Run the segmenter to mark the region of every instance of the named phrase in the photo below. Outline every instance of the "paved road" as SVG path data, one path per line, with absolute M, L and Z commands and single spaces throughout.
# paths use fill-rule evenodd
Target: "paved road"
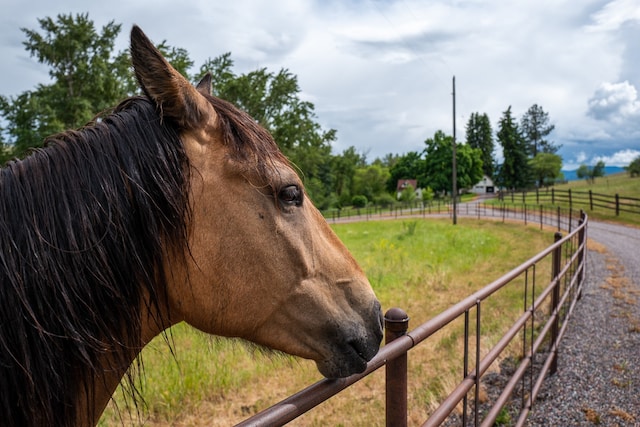
M 640 286 L 640 229 L 618 225 L 593 221 L 589 221 L 588 232 L 588 237 L 596 241 L 605 245 L 615 257 L 619 259 L 625 269 L 626 276 L 635 284 Z

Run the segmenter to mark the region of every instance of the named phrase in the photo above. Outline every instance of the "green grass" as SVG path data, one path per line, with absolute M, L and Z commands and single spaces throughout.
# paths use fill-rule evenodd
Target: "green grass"
M 333 225 L 334 229 L 362 266 L 385 310 L 394 306 L 404 308 L 411 317 L 410 330 L 520 264 L 551 243 L 553 234 L 532 227 L 481 220 L 461 219 L 456 227 L 447 219 L 406 219 L 393 221 L 375 221 Z M 175 352 L 172 356 L 164 339 L 156 338 L 143 352 L 145 372 L 140 389 L 147 405 L 142 411 L 142 421 L 147 425 L 231 425 L 320 379 L 314 363 L 287 356 L 275 356 L 255 351 L 236 340 L 208 337 L 181 323 L 172 329 Z M 461 336 L 459 323 L 450 331 L 442 334 L 433 345 L 420 345 L 410 355 L 411 382 L 410 387 L 412 417 L 422 418 L 426 409 L 460 376 L 459 367 L 451 365 L 454 355 L 459 355 Z M 375 373 L 315 410 L 300 425 L 338 425 L 349 412 L 352 425 L 378 425 L 384 406 L 382 373 Z M 500 303 L 483 309 L 483 323 L 487 322 L 487 334 L 499 337 L 514 320 L 508 314 L 522 311 L 521 290 L 506 292 Z M 119 412 L 112 403 L 103 416 L 100 425 L 138 424 L 136 412 L 129 419 L 122 391 L 115 396 Z

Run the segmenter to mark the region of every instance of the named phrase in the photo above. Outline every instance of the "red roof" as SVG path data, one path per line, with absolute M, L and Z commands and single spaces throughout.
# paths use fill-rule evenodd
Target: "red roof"
M 402 179 L 397 181 L 397 191 L 400 192 L 410 185 L 414 190 L 417 189 L 417 180 L 415 179 Z

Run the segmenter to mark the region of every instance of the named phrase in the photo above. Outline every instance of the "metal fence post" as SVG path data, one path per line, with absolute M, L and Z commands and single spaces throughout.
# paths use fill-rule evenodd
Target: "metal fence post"
M 550 315 L 556 312 L 555 318 L 553 321 L 551 331 L 551 340 L 549 350 L 553 352 L 553 348 L 557 343 L 559 332 L 559 307 L 558 307 L 560 299 L 560 280 L 559 276 L 561 269 L 562 246 L 559 246 L 553 250 L 552 257 L 552 280 L 556 281 L 552 294 L 552 300 L 550 310 Z M 549 371 L 552 376 L 557 370 L 557 351 L 553 356 L 553 359 Z M 557 242 L 562 239 L 562 235 L 559 231 L 554 234 L 554 242 Z
M 580 290 L 577 297 L 579 301 L 582 296 L 582 286 L 584 281 L 586 265 L 585 259 L 585 255 L 587 250 L 586 239 L 586 231 L 584 227 L 579 231 L 578 238 L 578 246 L 584 245 L 580 251 L 578 255 L 578 267 L 580 271 L 578 275 L 578 286 Z M 579 226 L 583 225 L 586 217 L 586 213 L 582 209 L 580 212 L 580 217 Z
M 407 352 L 386 363 L 386 427 L 407 427 Z M 409 317 L 404 310 L 397 308 L 391 308 L 385 314 L 385 345 L 400 337 L 406 335 L 408 328 Z

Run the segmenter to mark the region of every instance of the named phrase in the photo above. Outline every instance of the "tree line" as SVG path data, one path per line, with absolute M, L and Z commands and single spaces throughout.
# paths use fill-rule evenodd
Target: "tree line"
M 310 196 L 320 208 L 337 207 L 371 202 L 387 204 L 395 201 L 398 179 L 416 179 L 426 199 L 448 194 L 452 186 L 453 137 L 440 130 L 425 140 L 423 150 L 401 154 L 388 154 L 371 162 L 353 146 L 338 154 L 333 154 L 331 144 L 338 138 L 336 129 L 323 129 L 318 123 L 313 103 L 301 99 L 297 77 L 284 67 L 276 72 L 262 68 L 242 74 L 235 73 L 231 52 L 208 59 L 197 68 L 185 49 L 168 45 L 164 40 L 158 47 L 172 65 L 187 78 L 196 83 L 207 71 L 213 75 L 212 94 L 229 101 L 246 111 L 271 133 L 283 152 L 299 170 Z M 39 30 L 21 28 L 26 38 L 23 44 L 30 55 L 49 69 L 50 83 L 41 84 L 16 96 L 0 96 L 0 162 L 22 157 L 32 149 L 41 146 L 46 136 L 68 129 L 79 128 L 95 119 L 97 113 L 104 113 L 123 99 L 138 94 L 137 84 L 131 71 L 128 51 L 114 52 L 115 41 L 122 27 L 112 21 L 98 30 L 87 14 L 61 14 L 54 18 L 38 19 Z M 495 137 L 487 114 L 472 113 L 466 126 L 466 141 L 456 144 L 457 188 L 470 188 L 485 175 L 494 179 L 497 185 L 506 188 L 524 188 L 533 184 L 544 185 L 559 177 L 562 161 L 556 153 L 559 147 L 547 139 L 554 128 L 541 106 L 533 105 L 517 123 L 508 107 L 499 121 Z M 498 164 L 495 155 L 496 142 L 501 145 L 504 160 Z M 403 197 L 412 198 L 413 191 L 403 192 Z

